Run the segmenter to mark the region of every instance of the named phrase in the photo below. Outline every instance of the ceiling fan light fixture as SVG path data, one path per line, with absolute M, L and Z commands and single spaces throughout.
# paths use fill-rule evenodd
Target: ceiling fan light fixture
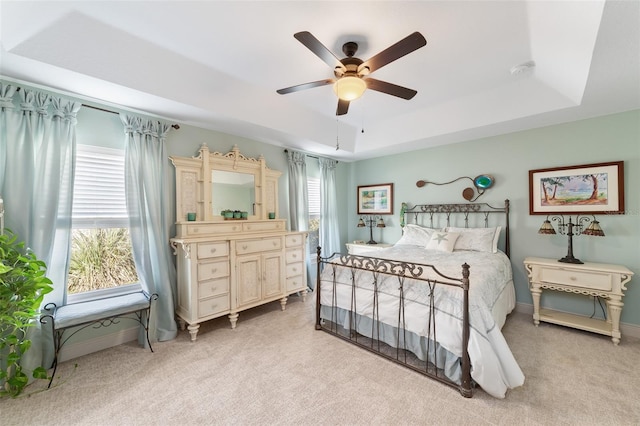
M 341 99 L 346 101 L 350 101 L 354 100 L 358 98 L 363 94 L 367 87 L 366 82 L 362 79 L 358 77 L 354 76 L 346 76 L 339 79 L 334 83 L 333 88 L 336 95 Z

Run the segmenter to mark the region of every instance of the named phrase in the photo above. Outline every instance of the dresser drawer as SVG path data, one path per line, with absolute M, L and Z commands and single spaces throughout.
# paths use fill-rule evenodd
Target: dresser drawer
M 260 222 L 255 222 L 243 223 L 243 232 L 251 232 L 274 231 L 281 231 L 285 229 L 285 225 L 284 221 L 280 220 L 272 220 L 268 221 Z
M 223 261 L 202 263 L 198 264 L 198 281 L 203 281 L 218 278 L 225 277 L 229 275 L 229 262 L 226 260 Z
M 302 274 L 305 272 L 304 263 L 300 262 L 296 263 L 291 263 L 286 265 L 286 277 L 289 277 Z
M 198 302 L 198 316 L 200 318 L 216 314 L 223 313 L 229 310 L 230 306 L 230 300 L 228 295 L 220 295 L 222 296 L 213 297 L 205 299 L 200 299 Z
M 237 233 L 242 231 L 242 225 L 237 221 L 232 221 L 228 223 L 219 223 L 197 224 L 193 224 L 183 225 L 186 229 L 186 236 L 193 236 L 216 235 Z
M 303 253 L 302 249 L 298 249 L 294 250 L 287 250 L 286 252 L 285 259 L 286 263 L 288 263 L 299 262 L 303 260 Z
M 306 289 L 305 281 L 303 275 L 298 275 L 300 276 L 290 277 L 286 279 L 286 291 L 287 293 L 295 291 L 302 290 Z
M 304 234 L 295 234 L 293 235 L 289 235 L 285 236 L 285 247 L 293 247 L 302 246 L 305 238 L 304 239 Z
M 218 295 L 228 294 L 229 290 L 229 277 L 226 277 L 207 281 L 203 281 L 198 283 L 198 299 L 202 299 L 214 296 L 220 296 Z
M 609 291 L 612 289 L 611 278 L 610 274 L 599 273 L 594 271 L 584 271 L 546 268 L 542 267 L 540 271 L 540 279 L 541 283 L 560 284 L 591 289 Z
M 197 253 L 198 259 L 212 258 L 213 257 L 228 256 L 229 252 L 228 246 L 227 242 L 213 242 L 211 243 L 199 243 L 197 246 Z
M 272 238 L 268 238 L 252 240 L 241 240 L 236 242 L 236 251 L 239 255 L 243 254 L 254 253 L 273 250 L 280 250 L 282 247 L 282 238 L 278 237 L 274 237 Z

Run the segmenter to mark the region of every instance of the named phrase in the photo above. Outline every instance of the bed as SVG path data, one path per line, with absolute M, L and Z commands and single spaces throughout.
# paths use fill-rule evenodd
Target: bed
M 356 256 L 336 253 L 324 258 L 318 246 L 318 263 L 316 313 L 316 329 L 322 330 L 458 389 L 463 396 L 471 397 L 477 385 L 493 397 L 504 398 L 508 389 L 522 385 L 525 378 L 501 332 L 507 316 L 515 306 L 515 294 L 509 257 L 509 201 L 502 207 L 497 208 L 483 203 L 459 204 L 423 204 L 409 208 L 404 203 L 401 215 L 404 234 L 394 246 Z M 500 225 L 490 226 L 493 216 L 498 216 Z

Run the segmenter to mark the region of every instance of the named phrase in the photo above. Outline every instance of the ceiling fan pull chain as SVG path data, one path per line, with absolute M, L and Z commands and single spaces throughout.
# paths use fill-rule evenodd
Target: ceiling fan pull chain
M 338 116 L 336 116 L 336 151 L 338 151 L 340 149 L 339 144 L 339 125 Z

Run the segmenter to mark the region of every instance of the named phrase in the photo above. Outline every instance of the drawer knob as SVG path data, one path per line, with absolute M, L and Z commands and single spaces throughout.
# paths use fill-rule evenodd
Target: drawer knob
M 297 268 L 295 266 L 293 269 L 294 272 L 297 272 Z
M 246 250 L 248 246 L 247 245 L 243 245 L 242 248 L 244 250 Z
M 572 277 L 569 277 L 571 281 L 575 281 L 578 279 L 574 276 L 570 276 Z
M 212 273 L 216 273 L 217 272 L 217 268 L 212 268 L 211 271 Z
M 297 258 L 297 254 L 292 254 L 293 259 L 294 258 Z
M 272 242 L 273 246 L 277 246 L 277 242 L 275 241 Z
M 213 253 L 211 254 L 215 253 L 217 249 L 215 248 L 213 248 L 210 250 L 210 253 Z

